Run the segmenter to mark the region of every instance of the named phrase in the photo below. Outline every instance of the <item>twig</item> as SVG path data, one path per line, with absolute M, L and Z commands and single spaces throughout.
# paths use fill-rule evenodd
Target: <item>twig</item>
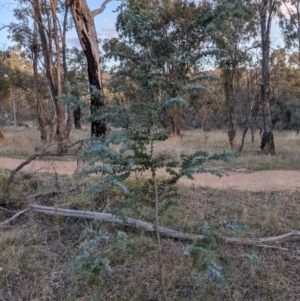
M 8 225 L 9 223 L 23 214 L 30 210 L 30 208 L 26 208 L 25 210 L 20 211 L 12 216 L 12 217 L 1 223 L 0 222 L 0 227 L 4 227 Z
M 29 164 L 38 157 L 60 157 L 65 154 L 59 153 L 53 153 L 46 151 L 47 149 L 50 145 L 49 145 L 39 153 L 35 153 L 28 158 L 23 162 L 15 169 L 11 172 L 11 174 L 7 180 L 6 179 L 5 183 L 8 187 L 11 183 L 16 173 L 22 169 L 25 166 Z M 86 140 L 79 140 L 74 143 L 70 145 L 69 145 L 67 149 L 69 149 L 76 145 L 85 141 Z M 64 155 L 68 155 L 70 154 L 66 154 Z
M 74 210 L 57 208 L 44 206 L 34 205 L 28 205 L 33 211 L 42 213 L 46 214 L 63 216 L 70 217 L 90 219 L 98 220 L 125 225 L 133 225 L 139 228 L 142 228 L 150 232 L 155 232 L 155 226 L 151 223 L 131 218 L 126 218 L 125 221 L 111 214 L 99 212 L 86 211 L 80 210 Z M 246 238 L 244 239 L 232 237 L 223 237 L 224 243 L 243 245 L 251 245 L 264 246 L 261 244 L 271 242 L 276 242 L 292 237 L 300 237 L 300 231 L 292 231 L 278 236 L 259 238 Z M 159 226 L 158 229 L 159 233 L 165 236 L 173 238 L 191 241 L 197 241 L 202 240 L 206 237 L 203 235 L 196 235 L 185 233 L 164 227 Z
M 11 26 L 9 25 L 4 25 L 0 27 L 0 31 L 4 29 L 5 28 L 7 28 Z
M 297 231 L 293 230 L 289 232 L 278 236 L 267 237 L 263 238 L 255 238 L 251 239 L 249 238 L 243 239 L 235 238 L 225 237 L 225 242 L 239 244 L 249 244 L 247 245 L 254 244 L 260 245 L 263 243 L 273 242 L 277 242 L 293 236 L 299 236 L 300 238 L 300 231 Z
M 259 244 L 259 245 L 256 246 L 258 247 L 267 248 L 274 249 L 278 249 L 284 251 L 288 251 L 288 248 L 283 248 L 275 246 L 267 245 L 263 244 Z
M 97 15 L 101 14 L 104 10 L 105 9 L 107 4 L 113 0 L 106 0 L 102 3 L 101 7 L 92 11 L 92 16 L 93 18 Z
M 6 185 L 8 186 L 12 181 L 16 173 L 22 169 L 25 166 L 29 164 L 38 157 L 53 156 L 60 156 L 62 155 L 58 153 L 42 152 L 40 153 L 36 153 L 32 155 L 20 164 L 17 168 L 12 171 L 10 176 L 9 177 L 5 182 Z
M 0 206 L 0 210 L 5 212 L 13 214 L 17 213 L 17 211 L 10 210 L 4 207 Z

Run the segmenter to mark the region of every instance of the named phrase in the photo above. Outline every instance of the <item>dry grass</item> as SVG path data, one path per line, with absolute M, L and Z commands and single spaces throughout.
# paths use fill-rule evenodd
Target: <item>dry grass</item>
M 40 132 L 35 126 L 34 128 L 30 123 L 30 127 L 16 127 L 12 126 L 3 128 L 4 139 L 0 140 L 0 156 L 4 157 L 17 158 L 24 158 L 29 156 L 35 152 L 42 150 L 43 146 L 40 140 Z M 80 139 L 89 138 L 89 125 L 84 125 L 82 130 L 78 130 L 74 129 L 71 132 L 69 142 L 73 143 Z M 76 150 L 72 150 L 71 152 L 76 152 Z
M 40 135 L 38 130 L 34 128 L 15 127 L 7 127 L 3 128 L 4 139 L 0 140 L 0 156 L 5 157 L 22 157 L 20 158 L 26 157 L 33 153 L 42 148 L 42 144 L 40 140 Z
M 97 222 L 58 217 L 49 217 L 34 213 L 28 213 L 15 222 L 14 226 L 0 230 L 0 284 L 1 298 L 6 301 L 29 300 L 112 300 L 130 300 L 134 301 L 147 300 L 159 300 L 159 284 L 155 237 L 140 230 Z M 168 300 L 252 300 L 263 301 L 272 300 L 283 301 L 300 299 L 299 241 L 282 241 L 279 246 L 288 248 L 289 251 L 270 249 L 224 245 L 220 242 L 216 245 L 207 243 L 201 245 L 210 250 L 209 255 L 200 258 L 200 262 L 214 261 L 221 267 L 225 283 L 223 287 L 212 281 L 203 282 L 198 286 L 191 277 L 193 269 L 193 258 L 182 254 L 188 243 L 164 238 L 162 242 L 167 285 Z M 168 188 L 161 178 L 159 189 L 161 201 L 165 202 L 171 197 L 178 199 L 180 206 L 170 208 L 161 214 L 161 224 L 176 229 L 199 233 L 199 223 L 212 229 L 215 234 L 231 236 L 252 237 L 277 235 L 293 229 L 300 229 L 300 192 L 265 192 L 257 193 L 203 189 L 193 189 L 182 186 Z M 66 195 L 59 199 L 54 198 L 34 200 L 41 204 L 72 208 L 97 210 L 108 204 L 114 209 L 121 201 L 130 203 L 130 198 L 137 194 L 144 196 L 134 203 L 139 210 L 133 210 L 131 206 L 123 208 L 124 213 L 139 218 L 151 220 L 153 209 L 152 197 L 153 191 L 145 178 L 137 181 L 131 179 L 127 184 L 133 194 L 129 196 L 122 195 L 114 190 L 91 200 L 86 190 L 76 196 Z M 29 201 L 25 195 L 55 188 L 58 180 L 61 185 L 74 185 L 73 181 L 62 177 L 34 175 L 30 177 L 19 175 L 6 198 L 10 198 L 17 208 L 24 208 Z M 95 259 L 108 259 L 111 270 L 103 272 L 91 269 Z M 220 225 L 225 219 L 228 223 L 241 222 L 245 227 L 238 233 Z M 89 244 L 99 233 L 108 236 L 108 240 L 98 245 Z M 120 244 L 117 239 L 117 231 L 127 232 L 126 244 Z M 79 269 L 75 264 L 80 255 L 89 254 Z M 260 262 L 252 261 L 249 256 L 254 253 Z M 199 279 L 203 279 L 205 269 L 199 270 Z M 7 218 L 7 214 L 0 211 L 1 219 Z M 17 196 L 23 201 L 16 204 Z M 2 194 L 2 204 L 5 199 Z
M 236 159 L 231 159 L 229 164 L 217 162 L 217 166 L 221 166 L 230 169 L 264 170 L 281 169 L 287 169 L 300 170 L 300 154 L 299 150 L 300 144 L 300 136 L 298 136 L 293 132 L 277 132 L 273 133 L 275 138 L 276 156 L 263 156 L 259 154 L 260 146 L 260 137 L 258 133 L 256 134 L 254 143 L 251 142 L 250 133 L 246 138 L 243 152 L 239 154 L 237 151 L 241 141 L 242 133 L 238 133 L 236 141 L 238 147 L 234 151 L 237 155 Z M 164 154 L 169 157 L 176 159 L 179 159 L 181 153 L 185 153 L 190 154 L 198 150 L 204 150 L 211 154 L 230 149 L 227 133 L 223 131 L 216 131 L 204 133 L 197 131 L 189 131 L 184 134 L 183 139 L 167 139 L 169 140 L 157 144 L 156 151 L 159 154 Z
M 217 162 L 216 164 L 227 169 L 267 170 L 278 169 L 286 169 L 300 170 L 300 154 L 299 150 L 300 144 L 300 136 L 297 136 L 295 132 L 277 132 L 273 133 L 275 138 L 276 156 L 263 156 L 259 155 L 260 137 L 257 131 L 255 138 L 255 143 L 251 143 L 250 133 L 246 138 L 244 149 L 240 155 L 235 149 L 237 157 L 230 160 L 230 164 Z M 157 154 L 163 154 L 172 159 L 179 159 L 181 153 L 185 153 L 190 154 L 198 150 L 204 150 L 211 154 L 225 150 L 229 150 L 230 148 L 228 141 L 227 133 L 223 131 L 217 131 L 202 133 L 199 131 L 188 131 L 184 133 L 182 140 L 181 138 L 175 139 L 171 138 L 166 141 L 157 143 L 155 150 Z M 6 139 L 0 140 L 0 156 L 24 158 L 30 155 L 34 152 L 43 148 L 39 139 L 40 134 L 37 129 L 30 126 L 29 128 L 21 127 L 6 127 L 2 130 Z M 70 144 L 78 140 L 88 138 L 90 133 L 89 125 L 83 125 L 83 130 L 72 129 L 70 137 Z M 237 148 L 240 145 L 242 134 L 240 131 L 237 136 Z M 78 151 L 78 146 L 69 151 L 75 155 Z
M 10 301 L 29 300 L 74 301 L 109 300 L 152 301 L 160 300 L 159 280 L 155 236 L 141 230 L 102 223 L 61 217 L 45 216 L 35 213 L 27 213 L 8 228 L 0 228 L 0 300 Z M 189 245 L 185 242 L 162 238 L 168 299 L 175 301 L 219 300 L 292 301 L 300 300 L 300 241 L 282 241 L 278 246 L 288 248 L 287 250 L 225 245 L 219 241 L 205 241 L 201 246 L 209 250 L 208 255 L 201 255 L 196 263 L 195 258 L 185 255 L 183 250 Z M 178 199 L 179 207 L 170 207 L 167 211 L 161 210 L 160 224 L 174 229 L 201 234 L 201 225 L 211 229 L 216 236 L 260 237 L 278 235 L 294 229 L 300 231 L 300 192 L 249 192 L 203 188 L 190 188 L 183 186 L 167 187 L 162 177 L 159 181 L 159 192 L 162 209 L 170 198 Z M 100 211 L 108 207 L 112 209 L 122 208 L 122 212 L 129 216 L 149 221 L 153 221 L 153 190 L 148 179 L 131 179 L 126 183 L 131 193 L 126 196 L 109 188 L 92 200 L 86 188 L 77 193 L 66 194 L 59 198 L 51 197 L 27 198 L 35 193 L 56 190 L 67 190 L 77 184 L 77 180 L 52 174 L 19 174 L 8 191 L 0 185 L 0 206 L 17 210 L 23 209 L 31 202 L 49 206 Z M 300 139 L 292 133 L 275 132 L 277 155 L 272 157 L 254 155 L 259 148 L 258 137 L 255 147 L 247 140 L 244 153 L 223 168 L 270 169 L 300 169 L 299 147 Z M 200 149 L 212 153 L 228 149 L 227 134 L 222 132 L 201 133 L 190 131 L 180 140 L 170 139 L 157 145 L 156 152 L 177 159 L 181 152 L 191 153 Z M 31 128 L 4 128 L 5 139 L 1 142 L 0 155 L 23 157 L 33 152 L 35 147 L 39 147 L 39 132 Z M 220 265 L 225 282 L 223 286 L 214 281 L 203 281 L 207 261 Z M 89 129 L 72 132 L 72 141 L 89 136 Z M 101 233 L 108 236 L 108 240 L 98 245 L 90 242 Z M 127 232 L 125 246 L 117 240 L 117 230 Z M 98 259 L 107 259 L 112 270 L 102 271 Z M 199 285 L 191 278 L 194 267 L 199 268 L 198 278 L 202 281 Z M 7 219 L 10 215 L 0 209 L 0 221 Z M 77 258 L 83 258 L 83 265 L 76 267 Z M 0 173 L 0 183 L 8 176 Z

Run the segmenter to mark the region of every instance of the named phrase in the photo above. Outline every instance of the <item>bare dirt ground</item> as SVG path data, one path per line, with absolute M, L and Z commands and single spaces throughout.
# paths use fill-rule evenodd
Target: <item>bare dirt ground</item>
M 186 178 L 181 179 L 180 182 L 185 185 L 193 187 L 199 186 L 208 187 L 219 189 L 231 189 L 247 191 L 271 191 L 294 190 L 300 190 L 300 171 L 282 170 L 272 170 L 270 171 L 263 171 L 248 173 L 243 172 L 245 171 L 228 172 L 228 175 L 220 178 L 210 174 L 200 174 L 195 176 L 195 180 L 192 181 Z M 21 170 L 27 172 L 46 172 L 55 173 L 62 175 L 72 175 L 77 169 L 77 161 L 57 161 L 51 160 L 47 161 L 35 160 Z M 25 160 L 19 159 L 5 158 L 1 157 L 0 160 L 0 169 L 6 169 L 13 170 Z

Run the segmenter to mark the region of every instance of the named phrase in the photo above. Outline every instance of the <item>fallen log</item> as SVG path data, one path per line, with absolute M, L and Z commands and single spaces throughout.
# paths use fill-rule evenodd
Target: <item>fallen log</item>
M 5 182 L 6 185 L 9 186 L 13 180 L 17 172 L 19 171 L 25 166 L 29 164 L 34 160 L 39 157 L 54 156 L 60 156 L 60 154 L 52 153 L 48 153 L 49 152 L 45 153 L 36 153 L 32 155 L 29 157 L 18 166 L 12 171 L 9 177 Z
M 30 207 L 33 211 L 51 215 L 57 215 L 62 216 L 79 218 L 92 219 L 113 223 L 124 225 L 132 225 L 150 232 L 155 232 L 155 226 L 151 223 L 131 218 L 121 219 L 111 214 L 106 213 L 78 210 L 63 209 L 59 208 L 36 205 L 30 205 Z M 225 243 L 233 244 L 246 245 L 254 245 L 263 246 L 264 243 L 277 242 L 292 237 L 300 237 L 300 231 L 295 231 L 293 230 L 289 232 L 278 236 L 267 237 L 261 238 L 250 238 L 222 237 Z M 191 241 L 197 241 L 202 240 L 206 237 L 203 235 L 196 235 L 182 232 L 171 229 L 165 227 L 159 226 L 158 229 L 159 233 L 164 236 L 179 239 Z
M 101 221 L 125 225 L 132 225 L 150 232 L 154 232 L 155 228 L 154 224 L 136 219 L 130 218 L 121 219 L 111 214 L 100 212 L 96 212 L 80 210 L 75 210 L 58 208 L 38 205 L 29 205 L 29 207 L 22 211 L 20 211 L 4 222 L 0 223 L 0 227 L 5 227 L 13 220 L 30 210 L 41 213 L 50 215 L 54 215 L 77 218 L 100 220 Z M 288 250 L 286 249 L 275 246 L 265 245 L 265 243 L 275 242 L 276 243 L 285 239 L 293 237 L 300 237 L 300 231 L 291 230 L 290 232 L 277 236 L 258 238 L 247 238 L 225 237 L 221 237 L 225 243 L 243 245 L 256 245 L 257 247 L 281 249 L 282 250 Z M 174 230 L 166 227 L 159 226 L 158 230 L 161 235 L 172 238 L 190 241 L 194 242 L 203 240 L 206 236 L 202 235 L 196 235 Z
M 13 180 L 17 172 L 19 171 L 25 166 L 29 164 L 37 158 L 42 157 L 61 157 L 65 155 L 69 155 L 70 154 L 55 153 L 47 151 L 47 149 L 53 144 L 51 144 L 49 145 L 39 153 L 35 153 L 30 156 L 12 171 L 9 177 L 5 182 L 6 185 L 9 186 Z M 74 143 L 70 145 L 69 145 L 67 149 L 69 149 L 77 144 L 81 143 L 85 140 L 79 140 Z

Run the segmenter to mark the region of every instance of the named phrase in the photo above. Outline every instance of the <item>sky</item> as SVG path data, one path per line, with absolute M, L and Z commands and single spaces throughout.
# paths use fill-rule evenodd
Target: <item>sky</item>
M 99 15 L 95 17 L 95 24 L 98 36 L 98 38 L 102 39 L 111 38 L 117 36 L 115 25 L 117 14 L 115 11 L 120 4 L 120 1 L 114 0 L 107 4 L 106 9 Z M 4 25 L 8 24 L 15 21 L 13 14 L 13 9 L 17 7 L 16 1 L 12 0 L 0 0 L 0 28 Z M 81 49 L 80 45 L 75 28 L 72 31 L 68 32 L 67 39 L 67 43 L 69 47 L 75 46 Z M 0 30 L 0 50 L 8 46 L 14 45 L 15 43 L 7 38 L 8 33 L 6 29 Z M 88 5 L 91 10 L 99 8 L 104 0 L 87 0 Z
M 99 15 L 95 17 L 95 24 L 99 40 L 110 38 L 117 36 L 115 25 L 117 14 L 115 11 L 118 6 L 120 5 L 120 1 L 116 0 L 112 0 L 112 1 L 108 3 L 105 10 Z M 16 20 L 13 15 L 13 10 L 17 5 L 17 1 L 13 0 L 0 0 L 0 28 L 4 25 L 8 24 Z M 272 41 L 272 49 L 284 46 L 278 25 L 275 23 L 272 27 L 271 37 Z M 75 28 L 67 33 L 67 43 L 69 47 L 76 47 L 81 48 L 77 35 Z M 14 45 L 15 43 L 7 38 L 8 33 L 6 29 L 2 29 L 4 30 L 0 30 L 0 50 L 8 46 Z M 87 0 L 88 5 L 92 11 L 93 10 L 100 7 L 104 0 Z

